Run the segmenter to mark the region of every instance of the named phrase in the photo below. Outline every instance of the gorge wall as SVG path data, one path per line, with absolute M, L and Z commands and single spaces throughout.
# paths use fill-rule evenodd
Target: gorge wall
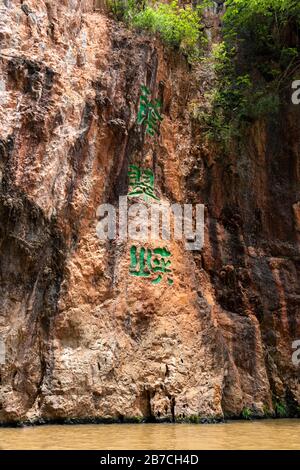
M 275 413 L 277 403 L 284 403 L 291 416 L 300 404 L 299 369 L 292 362 L 292 342 L 300 337 L 299 239 L 300 235 L 300 109 L 287 98 L 277 123 L 262 121 L 253 124 L 244 140 L 225 156 L 216 145 L 207 143 L 197 122 L 191 118 L 190 103 L 199 100 L 212 79 L 204 64 L 193 70 L 182 56 L 163 47 L 159 40 L 130 31 L 101 12 L 94 12 L 91 0 L 13 1 L 0 2 L 0 335 L 6 345 L 6 362 L 0 366 L 0 423 L 39 422 L 70 419 L 83 420 L 207 420 L 238 416 L 248 407 L 257 417 Z M 205 241 L 202 251 L 186 251 L 181 241 L 167 243 L 172 256 L 173 285 L 147 283 L 145 279 L 129 276 L 129 243 L 119 241 L 101 242 L 96 235 L 96 210 L 99 204 L 107 202 L 118 204 L 118 197 L 127 193 L 129 163 L 153 167 L 156 189 L 162 201 L 205 204 Z M 147 84 L 154 97 L 159 97 L 164 105 L 160 136 L 151 145 L 136 122 L 141 84 Z

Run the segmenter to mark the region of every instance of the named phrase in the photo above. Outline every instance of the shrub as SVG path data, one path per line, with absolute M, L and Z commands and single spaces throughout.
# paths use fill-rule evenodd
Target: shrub
M 202 12 L 204 7 L 211 3 L 209 0 L 205 0 L 194 9 L 190 4 L 184 7 L 180 7 L 178 0 L 174 0 L 170 3 L 162 3 L 158 2 L 151 4 L 145 1 L 141 3 L 136 0 L 129 0 L 126 5 L 122 0 L 109 0 L 110 9 L 118 19 L 124 19 L 130 25 L 138 29 L 144 30 L 154 34 L 158 33 L 166 44 L 173 47 L 177 47 L 187 56 L 190 61 L 196 60 L 199 56 L 202 48 L 207 41 L 203 31 L 202 18 Z
M 286 417 L 288 413 L 287 410 L 287 408 L 285 404 L 281 402 L 276 402 L 275 405 L 275 409 L 276 415 L 282 418 Z
M 201 420 L 199 415 L 191 415 L 190 417 L 189 415 L 188 421 L 193 424 L 198 424 L 202 421 Z
M 178 0 L 174 0 L 169 4 L 160 4 L 153 6 L 148 6 L 142 11 L 137 14 L 133 19 L 132 24 L 136 27 L 148 30 L 160 34 L 164 42 L 172 46 L 177 46 L 192 59 L 197 53 L 197 48 L 204 38 L 200 28 L 199 17 L 199 10 L 193 10 L 190 4 L 184 8 L 179 7 Z
M 280 95 L 285 86 L 289 85 L 291 78 L 299 66 L 299 59 L 300 47 L 297 29 L 300 22 L 300 2 L 293 0 L 226 0 L 226 12 L 223 18 L 223 42 L 214 49 L 212 56 L 212 61 L 216 78 L 214 88 L 209 98 L 210 108 L 203 122 L 207 129 L 208 134 L 221 141 L 227 140 L 242 134 L 243 129 L 256 119 L 275 116 L 278 112 L 280 104 Z M 288 34 L 289 28 L 296 34 Z
M 245 409 L 244 407 L 241 414 L 242 416 L 242 418 L 246 420 L 250 420 L 253 414 L 251 410 L 249 408 L 245 407 Z

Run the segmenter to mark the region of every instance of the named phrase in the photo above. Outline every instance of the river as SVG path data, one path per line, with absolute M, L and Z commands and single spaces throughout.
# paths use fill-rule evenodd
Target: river
M 166 450 L 183 449 L 191 450 L 218 449 L 300 449 L 300 420 L 283 419 L 285 420 L 267 420 L 246 422 L 242 421 L 237 421 L 219 424 L 202 425 L 198 424 L 128 424 L 84 425 L 49 425 L 19 428 L 0 428 L 0 448 L 9 450 L 16 449 L 32 449 L 36 450 L 57 449 L 80 449 L 113 450 L 140 449 L 153 450 L 162 449 Z

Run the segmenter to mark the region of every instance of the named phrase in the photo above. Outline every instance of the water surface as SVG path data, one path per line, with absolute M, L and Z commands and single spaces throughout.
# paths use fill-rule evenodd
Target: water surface
M 154 450 L 161 449 L 167 450 L 180 449 L 195 450 L 214 449 L 300 449 L 300 420 L 268 420 L 248 422 L 238 421 L 221 424 L 202 425 L 198 424 L 134 424 L 78 425 L 53 425 L 19 428 L 0 428 L 0 449 L 32 449 L 36 450 L 57 449 L 74 449 L 115 450 L 138 449 Z

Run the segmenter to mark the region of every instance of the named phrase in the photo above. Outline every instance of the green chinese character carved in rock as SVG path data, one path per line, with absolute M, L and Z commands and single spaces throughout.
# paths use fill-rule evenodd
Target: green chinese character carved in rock
M 150 90 L 145 86 L 141 86 L 142 95 L 141 93 L 139 108 L 137 120 L 138 124 L 146 123 L 146 133 L 153 137 L 158 131 L 159 121 L 163 121 L 159 111 L 161 108 L 161 103 L 157 98 L 153 103 L 147 98 L 150 94 Z
M 129 185 L 132 190 L 128 193 L 128 197 L 136 197 L 143 196 L 146 201 L 148 198 L 152 198 L 158 200 L 160 199 L 154 194 L 154 174 L 150 169 L 146 169 L 140 168 L 135 165 L 130 165 L 128 174 L 129 178 Z
M 129 271 L 131 275 L 139 277 L 150 277 L 158 276 L 151 280 L 152 284 L 159 284 L 166 273 L 167 275 L 167 280 L 170 285 L 172 285 L 174 281 L 170 276 L 172 272 L 170 268 L 172 262 L 168 259 L 172 254 L 165 248 L 146 249 L 143 247 L 140 248 L 139 254 L 136 246 L 132 246 L 130 250 L 130 267 Z

